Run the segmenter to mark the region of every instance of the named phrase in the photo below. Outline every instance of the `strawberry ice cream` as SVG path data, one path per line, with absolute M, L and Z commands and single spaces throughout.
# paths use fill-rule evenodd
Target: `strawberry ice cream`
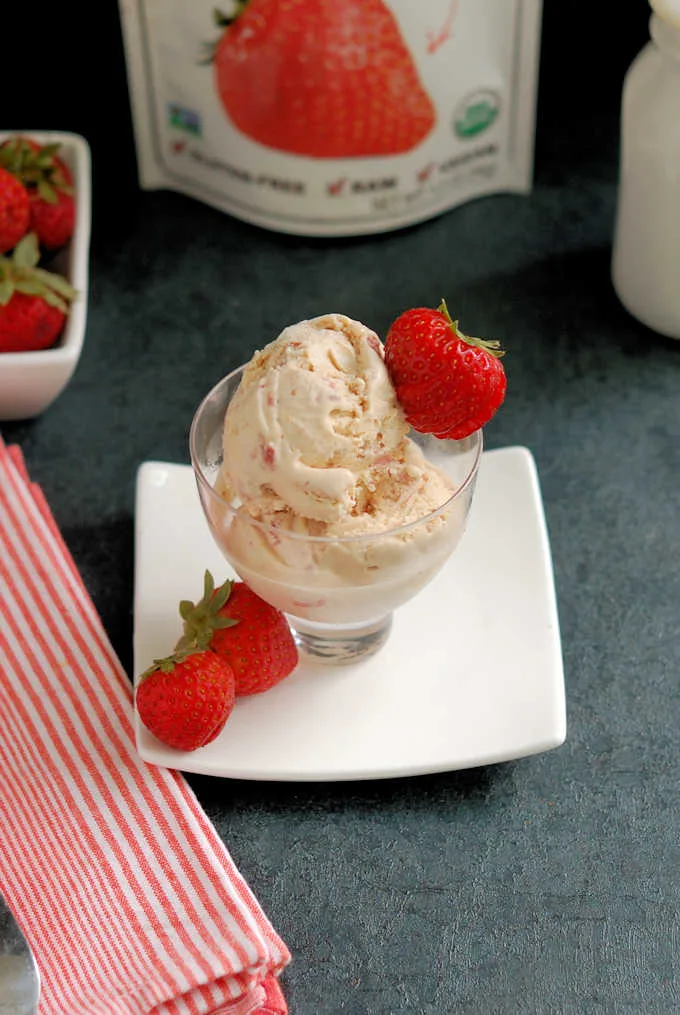
M 369 529 L 379 531 L 403 524 L 441 505 L 449 494 L 451 482 L 430 467 L 406 436 L 408 428 L 387 373 L 378 337 L 365 326 L 342 315 L 331 314 L 285 328 L 280 337 L 252 358 L 227 412 L 223 441 L 224 457 L 222 474 L 226 485 L 254 517 L 268 521 L 273 513 L 289 512 L 308 521 L 328 523 L 337 535 Z
M 223 461 L 214 489 L 230 506 L 228 516 L 217 519 L 214 504 L 209 512 L 216 537 L 239 574 L 263 597 L 284 611 L 317 622 L 354 623 L 389 612 L 423 586 L 447 559 L 463 531 L 469 499 L 452 497 L 462 480 L 429 461 L 412 439 L 386 369 L 382 345 L 375 333 L 362 324 L 336 313 L 292 325 L 252 358 L 227 409 L 223 433 Z

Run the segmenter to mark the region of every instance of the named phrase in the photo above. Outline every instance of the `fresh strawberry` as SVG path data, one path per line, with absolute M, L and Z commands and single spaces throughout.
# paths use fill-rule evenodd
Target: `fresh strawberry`
M 470 435 L 489 421 L 503 402 L 506 389 L 506 375 L 500 359 L 504 354 L 498 341 L 475 338 L 464 335 L 450 316 L 443 300 L 438 310 L 419 308 L 406 311 L 391 325 L 385 343 L 385 362 L 407 422 L 418 431 L 446 439 L 461 439 Z
M 437 120 L 433 104 L 425 89 L 394 16 L 384 0 L 286 0 L 237 0 L 237 10 L 231 18 L 216 12 L 217 25 L 226 29 L 212 51 L 216 91 L 229 118 L 241 132 L 263 145 L 286 152 L 318 158 L 394 155 L 411 150 L 429 134 Z
M 37 233 L 41 246 L 50 251 L 58 249 L 66 244 L 73 234 L 75 219 L 75 208 L 73 196 L 57 190 L 55 201 L 49 201 L 36 194 L 31 195 L 30 204 L 31 215 L 30 220 L 30 228 Z
M 27 189 L 30 201 L 30 229 L 36 232 L 41 246 L 48 250 L 57 249 L 65 245 L 72 236 L 75 219 L 75 204 L 73 194 L 72 175 L 67 165 L 57 154 L 61 146 L 57 144 L 41 145 L 28 138 L 17 136 L 5 142 L 0 148 L 0 165 L 14 175 Z
M 0 258 L 0 352 L 28 352 L 48 348 L 56 343 L 63 329 L 71 302 L 77 295 L 75 291 L 62 276 L 37 267 L 39 256 L 38 242 L 35 233 L 28 233 L 17 245 L 11 258 Z
M 30 217 L 30 206 L 28 192 L 21 182 L 5 169 L 0 166 L 0 254 L 8 251 L 15 247 L 28 230 Z
M 191 651 L 178 653 L 164 659 L 157 660 L 142 676 L 136 690 L 136 706 L 141 721 L 162 743 L 181 751 L 191 751 L 206 745 L 216 738 L 223 728 L 234 706 L 235 688 L 233 671 L 225 659 L 210 651 Z
M 266 603 L 242 582 L 227 581 L 216 590 L 210 572 L 206 572 L 203 598 L 196 604 L 184 600 L 180 605 L 180 613 L 184 621 L 184 634 L 178 645 L 179 649 L 193 645 L 202 649 L 210 649 L 228 661 L 234 671 L 237 696 L 263 692 L 278 683 L 292 672 L 298 661 L 298 651 L 284 614 Z

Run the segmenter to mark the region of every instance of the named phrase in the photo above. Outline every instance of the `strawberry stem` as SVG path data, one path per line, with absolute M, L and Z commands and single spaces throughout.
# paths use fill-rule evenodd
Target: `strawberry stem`
M 226 30 L 238 20 L 245 10 L 250 0 L 233 0 L 233 8 L 231 14 L 226 14 L 217 7 L 213 8 L 212 15 L 212 20 L 214 25 L 221 30 Z M 212 42 L 205 42 L 201 43 L 200 50 L 201 55 L 198 61 L 200 66 L 208 66 L 214 62 L 217 50 L 224 36 L 224 31 L 223 31 L 219 38 Z
M 152 665 L 145 670 L 141 675 L 139 679 L 140 682 L 149 675 L 154 672 L 159 671 L 165 673 L 170 673 L 174 669 L 175 665 L 182 662 L 196 651 L 192 646 L 185 650 L 175 651 L 172 655 L 162 658 L 154 659 Z
M 70 303 L 76 298 L 77 293 L 62 276 L 37 267 L 39 256 L 39 246 L 36 233 L 29 233 L 20 240 L 15 248 L 11 258 L 0 258 L 0 307 L 8 304 L 15 292 L 38 296 L 65 314 L 68 313 Z
M 213 8 L 213 21 L 216 27 L 227 27 L 233 23 L 242 15 L 248 4 L 249 0 L 233 0 L 233 10 L 231 14 L 226 14 L 218 8 Z
M 68 182 L 58 155 L 61 145 L 57 143 L 40 146 L 33 145 L 25 138 L 18 136 L 7 140 L 0 148 L 0 164 L 20 180 L 32 192 L 34 188 L 40 197 L 49 204 L 57 204 L 60 192 L 69 195 L 73 194 L 73 188 Z
M 239 622 L 234 619 L 220 615 L 220 610 L 224 607 L 230 596 L 234 585 L 234 580 L 226 580 L 216 591 L 213 577 L 207 569 L 204 574 L 203 597 L 195 604 L 188 600 L 180 601 L 179 612 L 183 622 L 183 633 L 175 647 L 175 653 L 205 650 L 209 648 L 214 631 L 233 626 Z
M 493 340 L 483 339 L 466 335 L 459 329 L 458 322 L 453 320 L 447 306 L 446 302 L 443 298 L 437 310 L 444 316 L 454 332 L 455 336 L 471 346 L 483 349 L 491 355 L 497 358 L 503 357 L 506 354 L 498 340 Z

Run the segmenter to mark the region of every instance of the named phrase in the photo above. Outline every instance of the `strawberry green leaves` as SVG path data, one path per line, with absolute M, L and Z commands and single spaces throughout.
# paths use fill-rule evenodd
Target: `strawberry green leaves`
M 182 600 L 179 605 L 179 612 L 184 624 L 184 632 L 176 647 L 176 651 L 192 649 L 207 649 L 215 631 L 233 626 L 239 622 L 220 613 L 230 597 L 234 584 L 232 580 L 225 581 L 215 593 L 214 578 L 207 569 L 204 575 L 203 597 L 195 604 L 189 600 Z
M 11 258 L 0 258 L 0 306 L 7 306 L 15 292 L 41 297 L 45 302 L 66 314 L 70 304 L 77 297 L 77 292 L 62 276 L 37 267 L 40 256 L 38 240 L 35 233 L 28 233 L 16 246 Z

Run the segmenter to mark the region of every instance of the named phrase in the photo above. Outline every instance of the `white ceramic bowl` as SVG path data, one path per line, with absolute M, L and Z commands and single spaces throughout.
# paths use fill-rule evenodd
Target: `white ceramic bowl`
M 62 334 L 57 345 L 50 349 L 21 353 L 0 353 L 0 421 L 32 418 L 46 410 L 65 388 L 72 376 L 78 362 L 84 341 L 87 311 L 89 255 L 91 223 L 91 165 L 89 144 L 81 136 L 66 132 L 26 131 L 0 132 L 0 143 L 19 133 L 42 144 L 59 143 L 62 147 L 59 154 L 72 171 L 76 205 L 75 232 L 69 244 L 50 261 L 50 269 L 64 275 L 78 292 L 78 296 L 72 305 Z

